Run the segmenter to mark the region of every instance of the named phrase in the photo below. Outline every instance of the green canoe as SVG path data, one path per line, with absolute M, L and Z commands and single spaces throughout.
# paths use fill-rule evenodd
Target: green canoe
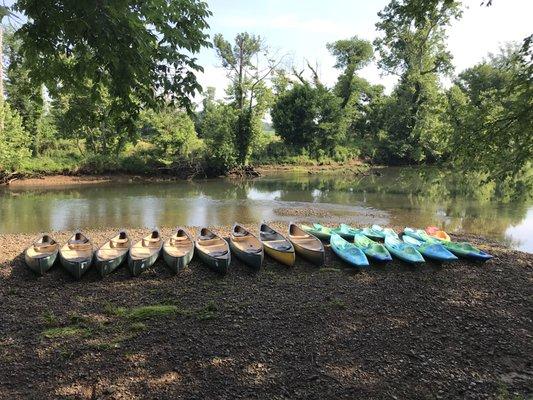
M 117 235 L 109 240 L 96 251 L 95 258 L 95 267 L 97 271 L 102 278 L 109 274 L 118 268 L 126 259 L 131 246 L 131 242 L 126 231 L 120 231 Z
M 59 245 L 53 238 L 46 234 L 44 234 L 33 242 L 25 251 L 25 260 L 26 264 L 31 270 L 37 274 L 42 275 L 50 269 L 56 261 L 59 251 Z
M 162 248 L 163 242 L 160 233 L 158 229 L 154 229 L 151 234 L 146 236 L 136 243 L 130 248 L 128 260 L 128 267 L 132 276 L 138 276 L 143 271 L 151 267 L 155 263 L 159 256 Z
M 60 250 L 59 253 L 61 265 L 73 276 L 77 279 L 80 279 L 85 272 L 92 266 L 94 252 L 92 243 L 83 233 L 78 231 L 74 234 Z
M 229 243 L 231 250 L 237 258 L 249 266 L 256 270 L 260 269 L 263 263 L 264 255 L 264 250 L 263 245 L 260 240 L 241 225 L 236 223 L 234 225 L 230 235 L 230 239 Z
M 301 229 L 310 234 L 324 241 L 329 241 L 331 236 L 332 232 L 331 228 L 322 226 L 321 224 L 315 223 L 314 223 L 312 227 L 305 225 L 301 225 Z
M 177 273 L 188 265 L 192 259 L 194 254 L 194 242 L 190 234 L 183 228 L 177 228 L 176 232 L 168 239 L 164 242 L 162 250 L 163 258 L 166 264 L 172 272 Z
M 229 268 L 231 257 L 229 246 L 226 240 L 217 235 L 207 228 L 204 227 L 200 230 L 200 234 L 195 243 L 196 251 L 199 257 L 208 267 L 221 274 L 226 274 Z
M 389 252 L 385 246 L 370 239 L 366 236 L 361 233 L 354 235 L 354 245 L 362 250 L 365 254 L 368 257 L 375 261 L 381 262 L 385 262 L 392 261 L 392 258 Z

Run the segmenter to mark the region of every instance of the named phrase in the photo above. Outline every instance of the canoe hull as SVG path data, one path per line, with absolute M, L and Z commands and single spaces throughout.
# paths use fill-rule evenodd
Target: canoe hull
M 52 267 L 57 259 L 58 255 L 58 251 L 45 257 L 32 257 L 28 256 L 27 252 L 25 252 L 25 262 L 28 267 L 35 273 L 42 276 Z
M 202 261 L 205 264 L 211 269 L 219 274 L 224 275 L 228 272 L 229 266 L 231 262 L 231 257 L 228 253 L 228 258 L 221 258 L 213 257 L 201 251 L 197 251 L 198 256 Z
M 265 253 L 272 258 L 280 263 L 281 263 L 288 266 L 293 266 L 295 262 L 295 252 L 293 251 L 282 251 L 271 248 L 265 245 L 264 248 Z
M 164 261 L 167 266 L 172 272 L 176 274 L 183 269 L 189 264 L 192 259 L 194 255 L 194 247 L 187 253 L 185 255 L 178 257 L 170 255 L 163 247 L 162 253 Z
M 243 251 L 234 245 L 233 241 L 230 240 L 229 244 L 231 251 L 236 257 L 238 259 L 247 265 L 251 267 L 256 270 L 260 269 L 263 263 L 264 257 L 264 252 L 263 250 L 259 252 L 255 253 L 251 253 Z
M 71 260 L 65 258 L 60 254 L 60 260 L 61 264 L 65 270 L 70 273 L 73 277 L 79 280 L 89 269 L 91 266 L 93 261 L 93 257 L 83 259 Z
M 140 259 L 134 259 L 130 256 L 128 260 L 128 268 L 132 276 L 137 276 L 141 274 L 145 270 L 151 267 L 155 263 L 159 256 L 160 250 L 146 258 Z
M 97 257 L 95 263 L 95 267 L 97 271 L 101 278 L 103 278 L 113 272 L 119 267 L 123 264 L 127 256 L 127 252 L 117 257 L 109 260 L 102 260 Z
M 313 250 L 300 246 L 296 242 L 292 242 L 295 252 L 307 260 L 315 265 L 320 266 L 324 265 L 325 261 L 325 255 L 324 251 Z

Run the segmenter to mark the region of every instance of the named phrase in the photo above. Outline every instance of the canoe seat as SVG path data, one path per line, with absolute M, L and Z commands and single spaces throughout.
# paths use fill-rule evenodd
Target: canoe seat
M 92 244 L 88 242 L 81 243 L 77 243 L 71 242 L 73 243 L 68 243 L 68 246 L 70 250 L 82 250 L 80 251 L 92 249 Z
M 122 248 L 127 247 L 127 245 L 129 241 L 128 239 L 111 239 L 109 242 L 111 248 Z
M 216 250 L 209 253 L 210 256 L 218 258 L 219 257 L 226 255 L 228 252 L 228 250 Z
M 160 238 L 143 238 L 142 241 L 142 246 L 147 247 L 159 247 L 159 242 L 160 244 L 161 240 Z
M 286 241 L 284 240 L 278 240 L 274 241 L 270 241 L 267 243 L 265 244 L 267 245 L 274 249 L 282 251 L 286 251 L 291 249 L 291 245 Z

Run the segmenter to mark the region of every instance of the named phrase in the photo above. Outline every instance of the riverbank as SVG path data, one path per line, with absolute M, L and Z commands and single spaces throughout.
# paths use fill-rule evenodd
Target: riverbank
M 457 240 L 470 240 L 496 256 L 483 266 L 462 261 L 444 267 L 432 263 L 414 268 L 397 262 L 359 272 L 345 266 L 327 248 L 326 267 L 317 269 L 299 258 L 294 268 L 286 268 L 267 258 L 263 269 L 256 275 L 235 259 L 227 276 L 221 279 L 194 258 L 189 267 L 174 277 L 161 261 L 137 278 L 130 278 L 125 267 L 101 281 L 93 270 L 76 283 L 57 265 L 45 277 L 36 277 L 23 264 L 22 252 L 35 236 L 31 234 L 0 235 L 0 296 L 3 310 L 0 314 L 0 398 L 134 399 L 139 398 L 263 398 L 267 399 L 440 398 L 527 398 L 531 393 L 533 372 L 527 355 L 532 353 L 531 291 L 533 256 L 475 236 L 453 236 Z M 113 227 L 86 232 L 98 246 L 116 231 Z M 148 232 L 144 229 L 129 229 L 135 239 Z M 58 241 L 65 242 L 71 233 L 55 232 Z M 227 236 L 229 227 L 215 229 Z M 163 235 L 170 235 L 172 228 L 162 228 Z

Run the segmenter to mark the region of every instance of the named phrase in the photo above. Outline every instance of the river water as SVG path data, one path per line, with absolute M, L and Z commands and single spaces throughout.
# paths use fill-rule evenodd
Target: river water
M 437 171 L 408 168 L 383 168 L 378 175 L 356 176 L 339 174 L 275 173 L 253 180 L 239 181 L 224 179 L 159 183 L 109 183 L 83 186 L 43 187 L 19 186 L 13 189 L 0 189 L 0 233 L 18 233 L 104 227 L 147 227 L 177 225 L 230 225 L 236 221 L 246 224 L 258 223 L 263 220 L 300 221 L 347 222 L 357 225 L 367 225 L 372 223 L 419 227 L 430 225 L 444 226 L 447 231 L 474 233 L 504 241 L 516 249 L 533 252 L 533 202 L 529 200 L 501 201 L 492 198 L 492 187 L 463 177 L 445 175 Z

